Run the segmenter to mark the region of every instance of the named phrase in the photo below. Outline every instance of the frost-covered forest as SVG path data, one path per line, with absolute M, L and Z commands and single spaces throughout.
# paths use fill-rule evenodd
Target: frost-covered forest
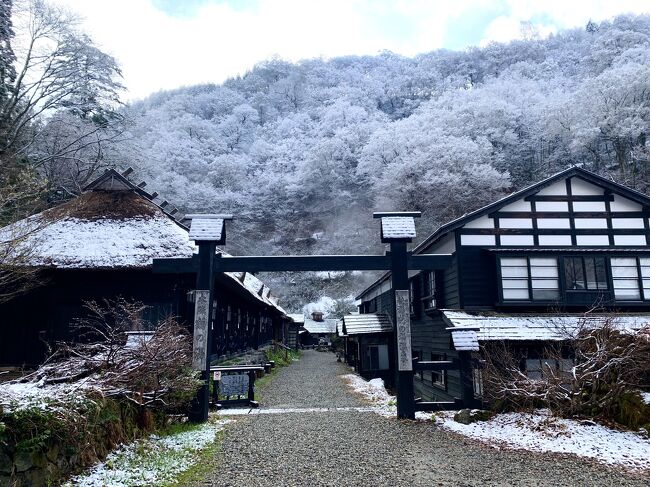
M 378 249 L 378 234 L 370 212 L 381 209 L 422 210 L 420 233 L 572 164 L 580 164 L 644 191 L 648 183 L 650 111 L 650 17 L 625 17 L 564 32 L 544 40 L 532 39 L 457 52 L 440 50 L 409 58 L 390 53 L 371 56 L 308 60 L 295 64 L 270 59 L 243 76 L 218 85 L 193 86 L 154 95 L 125 109 L 132 124 L 130 142 L 119 147 L 119 164 L 136 166 L 152 186 L 185 210 L 232 212 L 238 217 L 229 245 L 232 252 L 358 252 Z
M 103 53 L 76 27 L 75 19 L 40 0 L 26 0 L 0 19 L 0 130 L 2 137 L 0 195 L 12 194 L 16 181 L 45 190 L 45 203 L 51 204 L 79 192 L 83 185 L 107 166 L 135 167 L 137 176 L 182 211 L 232 213 L 237 217 L 229 229 L 228 252 L 239 254 L 381 252 L 374 210 L 422 210 L 419 230 L 421 238 L 442 223 L 575 163 L 645 192 L 649 184 L 650 141 L 650 16 L 625 16 L 540 39 L 530 30 L 528 39 L 461 51 L 437 50 L 411 58 L 385 52 L 378 55 L 307 60 L 295 64 L 276 59 L 263 62 L 244 75 L 217 85 L 188 86 L 125 105 L 118 101 L 122 89 L 118 61 Z M 335 276 L 330 280 L 312 276 L 315 281 L 341 284 L 341 295 L 360 287 L 357 275 Z M 2 0 L 3 9 L 11 9 L 11 0 Z M 318 290 L 303 299 L 318 299 Z M 16 209 L 15 198 L 3 196 Z

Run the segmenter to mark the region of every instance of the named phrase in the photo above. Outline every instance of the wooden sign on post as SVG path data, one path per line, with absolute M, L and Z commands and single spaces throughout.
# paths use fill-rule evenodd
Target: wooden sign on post
M 398 371 L 413 371 L 410 325 L 410 294 L 408 290 L 395 290 L 396 312 L 397 347 L 398 353 Z
M 207 357 L 207 350 L 208 332 L 210 313 L 209 290 L 195 290 L 195 297 L 194 329 L 193 340 L 193 358 L 192 362 L 193 368 L 203 371 L 206 367 Z

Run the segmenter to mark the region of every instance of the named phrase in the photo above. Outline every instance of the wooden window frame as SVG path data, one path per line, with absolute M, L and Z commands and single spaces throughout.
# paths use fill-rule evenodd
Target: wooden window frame
M 616 258 L 629 258 L 635 260 L 637 274 L 636 278 L 637 284 L 637 288 L 639 292 L 639 298 L 629 299 L 620 299 L 615 297 L 615 282 L 621 278 L 614 278 L 611 269 L 611 258 L 607 259 L 610 267 L 610 278 L 612 286 L 611 290 L 614 301 L 626 304 L 641 303 L 646 303 L 650 298 L 650 292 L 647 297 L 643 285 L 642 267 L 649 267 L 647 266 L 642 266 L 640 259 L 642 258 L 636 255 L 632 257 L 630 256 L 616 256 Z
M 601 291 L 613 291 L 609 278 L 608 265 L 608 259 L 606 256 L 592 255 L 565 255 L 560 258 L 562 262 L 563 278 L 563 284 L 561 292 L 566 293 L 596 292 Z M 588 284 L 586 260 L 590 259 L 594 261 L 594 270 L 595 268 L 595 263 L 597 259 L 602 259 L 604 266 L 606 288 L 601 288 L 597 287 L 596 289 L 589 289 L 587 286 Z M 566 285 L 566 260 L 580 259 L 582 270 L 582 278 L 585 285 L 585 289 L 568 289 Z
M 510 299 L 505 299 L 504 294 L 502 270 L 501 257 L 497 258 L 497 274 L 499 297 L 499 304 L 538 303 L 557 303 L 563 296 L 563 282 L 561 274 L 563 269 L 560 265 L 560 257 L 552 255 L 536 255 L 532 256 L 523 254 L 525 255 L 511 255 L 504 258 L 517 258 L 526 260 L 527 276 L 518 279 L 527 281 L 527 286 L 528 298 Z M 540 299 L 533 299 L 534 291 L 541 288 L 533 288 L 533 280 L 551 280 L 547 278 L 534 277 L 532 271 L 531 260 L 531 258 L 552 258 L 556 260 L 556 264 L 558 275 L 556 279 L 558 283 L 558 300 Z
M 437 371 L 431 371 L 431 385 L 442 390 L 447 391 L 448 387 L 447 372 L 446 370 L 441 370 Z M 446 353 L 441 353 L 431 352 L 431 361 L 443 361 L 448 359 Z M 439 381 L 434 380 L 434 377 L 440 377 L 441 380 Z
M 437 309 L 436 288 L 436 275 L 435 271 L 426 271 L 422 273 L 422 296 L 420 299 L 424 311 L 432 311 Z M 431 294 L 424 295 L 428 290 Z M 426 304 L 431 301 L 430 305 Z

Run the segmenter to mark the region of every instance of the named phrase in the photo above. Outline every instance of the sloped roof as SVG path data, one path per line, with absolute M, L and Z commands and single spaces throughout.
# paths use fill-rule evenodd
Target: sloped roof
M 310 319 L 305 319 L 303 327 L 311 334 L 335 334 L 337 321 L 336 319 L 325 319 L 322 321 L 317 321 Z
M 450 232 L 459 228 L 469 221 L 489 213 L 503 206 L 536 193 L 542 189 L 560 180 L 577 176 L 595 185 L 611 190 L 643 205 L 650 205 L 650 197 L 644 194 L 577 166 L 573 166 L 567 169 L 498 200 L 492 203 L 464 215 L 441 226 L 430 236 L 415 247 L 414 252 L 418 252 L 429 246 Z
M 293 314 L 288 314 L 289 318 L 290 318 L 296 323 L 300 324 L 304 323 L 305 320 L 304 315 L 303 313 L 291 313 Z
M 569 339 L 582 328 L 597 328 L 603 325 L 607 320 L 611 320 L 623 330 L 635 331 L 650 323 L 650 314 L 538 314 L 510 314 L 490 312 L 480 312 L 472 313 L 456 310 L 441 310 L 444 321 L 449 325 L 448 329 L 452 334 L 454 345 L 457 350 L 478 350 L 479 342 L 499 340 L 528 341 L 559 341 Z
M 220 218 L 215 215 L 202 215 L 191 219 L 189 234 L 189 238 L 194 241 L 202 241 L 206 240 L 217 241 L 221 241 L 224 231 L 224 218 Z
M 59 268 L 132 268 L 151 267 L 154 258 L 176 258 L 191 257 L 196 247 L 189 241 L 186 229 L 168 216 L 154 204 L 133 193 L 126 193 L 117 198 L 109 198 L 105 195 L 87 194 L 53 209 L 45 211 L 0 229 L 0 243 L 21 235 L 17 251 L 29 252 L 29 265 Z M 86 212 L 86 208 L 98 205 L 104 200 L 107 217 Z M 115 209 L 115 201 L 123 208 Z
M 393 328 L 391 320 L 387 314 L 377 313 L 360 314 L 357 313 L 344 316 L 343 321 L 343 330 L 345 334 L 350 335 L 372 334 L 379 333 L 385 333 L 392 332 Z
M 117 171 L 109 170 L 86 187 L 86 192 L 76 198 L 50 209 L 0 229 L 0 244 L 20 235 L 20 242 L 15 251 L 28 255 L 20 260 L 32 266 L 68 269 L 96 269 L 151 268 L 154 258 L 190 258 L 198 249 L 190 240 L 188 229 L 153 200 L 158 194 L 150 194 L 141 189 L 145 184 L 135 185 Z M 270 293 L 270 289 L 252 274 L 228 272 L 224 274 L 256 300 L 287 314 Z M 26 253 L 20 249 L 30 249 Z
M 551 185 L 560 180 L 577 176 L 591 183 L 620 194 L 629 199 L 645 206 L 650 206 L 650 197 L 642 193 L 610 180 L 577 166 L 572 166 L 545 179 L 513 193 L 485 206 L 464 215 L 441 226 L 433 233 L 413 249 L 414 254 L 421 253 L 439 240 L 464 225 L 469 221 L 490 213 L 508 204 L 536 193 L 542 189 Z M 355 299 L 359 299 L 369 291 L 389 278 L 391 272 L 387 272 L 360 293 Z

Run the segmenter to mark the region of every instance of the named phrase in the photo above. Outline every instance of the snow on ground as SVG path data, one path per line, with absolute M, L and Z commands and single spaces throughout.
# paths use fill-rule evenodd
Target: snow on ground
M 552 417 L 547 411 L 539 410 L 532 414 L 522 413 L 512 413 L 500 414 L 488 421 L 464 425 L 453 420 L 454 411 L 435 414 L 437 424 L 445 428 L 467 436 L 500 446 L 542 452 L 568 453 L 593 459 L 606 464 L 623 466 L 633 469 L 650 469 L 650 440 L 635 433 L 618 431 L 596 424 Z
M 105 461 L 98 464 L 84 474 L 72 478 L 64 487 L 101 487 L 105 486 L 118 487 L 140 485 L 159 485 L 163 483 L 170 482 L 182 472 L 190 468 L 199 458 L 196 453 L 214 442 L 217 434 L 228 421 L 223 420 L 203 424 L 194 429 L 163 437 L 152 435 L 146 439 L 136 441 L 128 445 L 124 445 L 108 455 Z
M 347 374 L 341 376 L 355 392 L 364 397 L 374 408 L 376 413 L 388 417 L 394 417 L 396 414 L 396 398 L 388 393 L 385 388 L 383 380 L 378 378 L 367 381 L 358 375 L 354 374 Z
M 79 391 L 90 387 L 85 380 L 72 384 L 63 384 L 45 385 L 39 382 L 17 383 L 4 383 L 0 384 L 0 406 L 7 412 L 35 407 L 43 410 L 61 407 L 61 403 L 68 403 L 83 399 L 86 395 L 78 393 Z
M 588 458 L 610 465 L 620 466 L 636 470 L 650 470 L 650 440 L 640 434 L 615 430 L 593 423 L 552 417 L 548 411 L 539 410 L 534 413 L 511 413 L 499 414 L 490 420 L 477 422 L 467 425 L 456 422 L 453 418 L 455 411 L 447 411 L 434 414 L 421 412 L 416 413 L 416 420 L 435 420 L 436 424 L 443 428 L 484 442 L 497 447 L 519 449 L 541 452 L 566 453 Z M 376 413 L 389 417 L 396 417 L 395 397 L 388 394 L 381 379 L 366 380 L 355 374 L 348 374 L 343 376 L 353 390 L 368 400 L 373 406 Z M 650 400 L 650 394 L 643 393 L 646 400 Z

